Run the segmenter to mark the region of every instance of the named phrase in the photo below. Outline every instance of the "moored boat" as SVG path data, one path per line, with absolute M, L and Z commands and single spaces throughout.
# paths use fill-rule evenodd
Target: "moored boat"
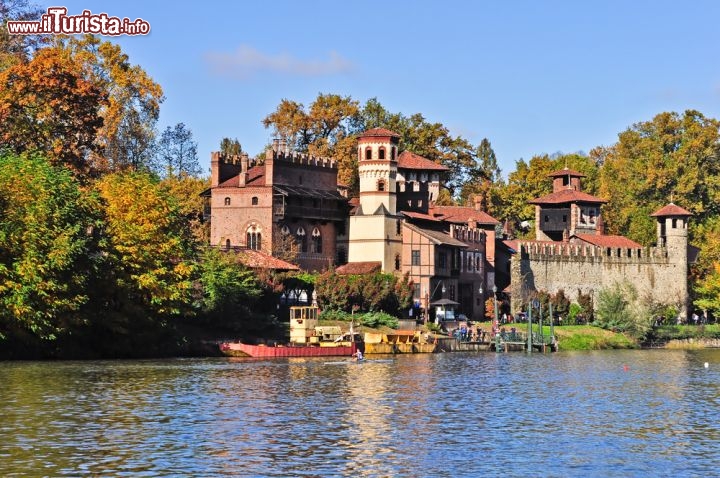
M 221 353 L 229 356 L 271 358 L 298 357 L 347 356 L 352 356 L 357 352 L 359 335 L 355 334 L 351 325 L 349 333 L 343 333 L 339 326 L 318 326 L 318 308 L 314 306 L 299 306 L 290 308 L 290 343 L 286 345 L 254 345 L 239 341 L 219 343 Z

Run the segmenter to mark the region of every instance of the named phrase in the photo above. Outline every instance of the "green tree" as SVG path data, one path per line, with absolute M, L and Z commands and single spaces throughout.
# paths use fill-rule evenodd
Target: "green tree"
M 243 151 L 240 142 L 236 139 L 232 140 L 226 137 L 221 140 L 220 146 L 220 150 L 223 155 L 228 156 L 239 156 Z
M 42 339 L 54 339 L 78 319 L 78 312 L 88 299 L 85 290 L 88 284 L 87 262 L 90 242 L 88 231 L 94 223 L 95 218 L 77 183 L 67 169 L 54 167 L 45 159 L 38 156 L 18 156 L 3 153 L 0 157 L 0 269 L 0 335 L 16 329 L 25 330 Z
M 233 252 L 224 252 L 209 248 L 203 254 L 199 266 L 200 270 L 199 279 L 202 293 L 197 304 L 204 316 L 213 321 L 230 322 L 249 317 L 251 308 L 263 292 L 255 274 L 240 264 Z
M 652 315 L 639 302 L 636 288 L 628 282 L 614 284 L 611 288 L 603 289 L 599 292 L 595 324 L 603 328 L 626 333 L 635 338 L 641 339 L 652 329 Z
M 178 123 L 173 127 L 169 126 L 164 130 L 158 143 L 155 160 L 152 164 L 152 169 L 161 177 L 199 177 L 202 173 L 199 163 L 197 153 L 197 143 L 193 139 L 192 131 L 186 127 L 184 123 Z

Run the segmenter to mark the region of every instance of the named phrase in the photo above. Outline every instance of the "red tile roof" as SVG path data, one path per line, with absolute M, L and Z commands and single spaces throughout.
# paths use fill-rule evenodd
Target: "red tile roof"
M 381 262 L 377 261 L 378 262 L 373 261 L 371 262 L 358 262 L 348 263 L 344 265 L 337 267 L 335 270 L 336 273 L 341 275 L 358 274 L 370 274 L 381 271 Z
M 264 186 L 265 184 L 264 178 L 265 172 L 265 165 L 259 165 L 253 167 L 248 170 L 248 178 L 246 182 L 246 186 Z M 216 187 L 223 188 L 239 187 L 239 175 L 236 175 L 221 183 Z
M 693 214 L 685 209 L 674 204 L 670 203 L 657 211 L 650 215 L 654 217 L 671 216 L 692 216 Z
M 447 171 L 450 169 L 421 156 L 406 150 L 401 153 L 398 157 L 398 168 L 411 169 L 426 170 Z
M 431 221 L 440 222 L 440 219 L 434 216 L 428 214 L 416 212 L 407 211 L 403 211 L 400 213 L 412 219 L 416 219 L 427 220 Z
M 643 246 L 623 236 L 613 235 L 582 234 L 572 236 L 578 239 L 596 246 L 602 247 L 621 248 L 641 248 Z
M 608 201 L 583 192 L 572 189 L 565 189 L 528 201 L 531 204 L 557 204 L 582 202 L 591 203 L 605 203 Z
M 479 211 L 471 207 L 455 206 L 435 206 L 430 209 L 430 214 L 441 220 L 454 223 L 460 223 L 465 224 L 472 220 L 476 221 L 479 224 L 491 224 L 493 225 L 500 224 L 500 222 L 488 214 L 483 211 Z
M 555 177 L 568 176 L 579 177 L 587 177 L 584 174 L 574 170 L 572 170 L 568 168 L 564 168 L 564 169 L 553 172 L 548 175 L 548 177 Z
M 248 249 L 243 249 L 236 252 L 239 262 L 251 269 L 263 269 L 286 270 L 299 270 L 299 267 L 293 264 L 277 258 L 260 251 Z
M 395 137 L 399 139 L 400 135 L 388 129 L 382 128 L 372 128 L 360 134 L 359 137 Z

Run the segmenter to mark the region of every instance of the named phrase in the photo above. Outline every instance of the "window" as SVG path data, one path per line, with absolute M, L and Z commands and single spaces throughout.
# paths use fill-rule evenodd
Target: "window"
M 566 223 L 567 221 L 567 216 L 565 215 L 562 216 L 563 223 Z
M 415 283 L 413 286 L 413 298 L 418 299 L 420 299 L 421 288 L 419 283 Z
M 396 222 L 396 234 L 399 235 L 401 234 L 402 222 L 399 218 Z
M 672 221 L 672 228 L 675 229 L 677 228 L 677 218 L 673 218 Z
M 228 250 L 231 246 L 231 242 L 230 239 L 227 239 L 225 245 L 225 246 Z
M 282 235 L 285 236 L 289 234 L 290 234 L 290 230 L 288 226 L 286 225 L 282 225 L 281 230 Z
M 400 255 L 396 255 L 395 258 L 395 270 L 398 271 L 400 270 L 401 263 L 400 260 Z
M 311 245 L 310 243 L 311 248 L 310 253 L 322 253 L 322 240 L 320 231 L 317 227 L 312 230 Z
M 257 206 L 259 202 L 258 197 L 252 197 L 251 200 L 251 205 L 256 206 Z
M 257 227 L 253 225 L 253 226 L 249 227 L 246 233 L 246 246 L 250 249 L 257 250 L 261 250 L 261 232 Z
M 224 200 L 224 204 L 225 206 L 229 206 L 231 204 L 231 200 L 230 197 L 225 197 Z
M 385 149 L 384 147 L 380 147 L 379 149 L 379 153 L 378 158 L 382 160 L 386 159 L 385 158 Z
M 297 230 L 296 234 L 299 248 L 299 251 L 304 253 L 307 252 L 307 248 L 306 233 L 303 227 L 299 227 Z
M 412 250 L 411 253 L 411 265 L 415 266 L 419 266 L 420 264 L 420 250 Z
M 383 180 L 379 180 L 377 184 L 378 191 L 385 191 L 385 181 Z
M 371 148 L 367 147 L 365 151 L 365 159 L 367 160 L 371 160 L 372 158 L 372 152 Z
M 472 257 L 468 252 L 467 261 L 467 271 L 470 272 L 471 272 L 473 268 L 473 264 Z
M 445 252 L 442 252 L 438 253 L 438 268 L 442 269 L 446 269 L 447 267 L 447 256 Z
M 481 261 L 480 260 L 480 255 L 476 256 L 476 270 L 479 271 L 480 271 L 480 265 Z
M 544 217 L 544 221 L 547 222 L 549 222 L 549 218 L 546 214 Z

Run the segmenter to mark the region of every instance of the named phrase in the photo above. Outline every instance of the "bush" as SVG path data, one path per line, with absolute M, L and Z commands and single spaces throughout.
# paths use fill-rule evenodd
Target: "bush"
M 636 289 L 629 282 L 614 284 L 611 288 L 600 290 L 595 325 L 609 330 L 626 333 L 635 339 L 641 339 L 646 336 L 652 327 L 652 320 L 650 312 L 639 304 Z

